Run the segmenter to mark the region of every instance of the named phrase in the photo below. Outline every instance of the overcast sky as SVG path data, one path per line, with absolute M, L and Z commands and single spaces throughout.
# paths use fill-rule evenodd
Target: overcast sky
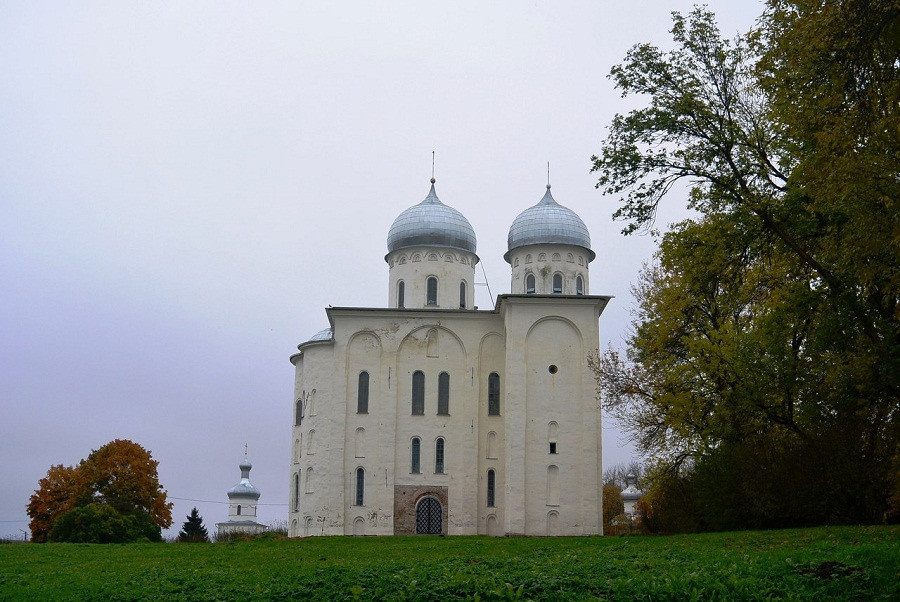
M 477 233 L 479 254 L 493 298 L 509 291 L 509 266 L 503 261 L 509 224 L 543 196 L 549 160 L 554 198 L 583 217 L 592 235 L 591 293 L 615 295 L 601 319 L 601 345 L 621 347 L 628 331 L 631 283 L 656 246 L 652 237 L 620 236 L 621 225 L 610 220 L 616 203 L 598 192 L 589 165 L 614 114 L 634 106 L 615 91 L 606 75 L 634 43 L 647 41 L 669 47 L 670 10 L 689 11 L 691 2 L 675 1 L 592 2 L 238 2 L 0 2 L 0 483 L 0 536 L 21 536 L 29 497 L 51 464 L 73 464 L 113 438 L 131 438 L 151 451 L 173 505 L 173 533 L 196 504 L 210 529 L 227 516 L 225 491 L 237 482 L 244 443 L 249 445 L 253 481 L 262 491 L 261 522 L 286 520 L 294 370 L 288 360 L 297 344 L 328 325 L 324 306 L 386 306 L 387 298 L 386 234 L 395 216 L 427 195 L 434 151 L 438 196 L 467 217 Z M 748 29 L 763 8 L 757 0 L 710 1 L 727 35 Z M 610 420 L 604 424 L 604 466 L 627 461 L 634 454 Z M 678 193 L 664 207 L 663 226 L 686 215 Z M 476 305 L 492 308 L 488 286 L 477 286 Z

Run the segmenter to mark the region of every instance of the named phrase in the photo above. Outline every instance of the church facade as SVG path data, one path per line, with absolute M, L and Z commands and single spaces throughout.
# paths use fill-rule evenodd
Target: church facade
M 511 294 L 500 295 L 493 310 L 478 310 L 473 306 L 477 238 L 465 216 L 438 200 L 433 181 L 427 198 L 398 215 L 387 236 L 388 308 L 328 307 L 329 327 L 301 344 L 290 360 L 295 367 L 294 419 L 288 524 L 290 536 L 426 534 L 581 535 L 602 533 L 601 415 L 587 356 L 599 347 L 599 318 L 610 297 L 589 294 L 589 264 L 594 258 L 587 227 L 573 211 L 555 202 L 548 187 L 540 202 L 522 212 L 511 225 L 505 259 L 511 266 Z

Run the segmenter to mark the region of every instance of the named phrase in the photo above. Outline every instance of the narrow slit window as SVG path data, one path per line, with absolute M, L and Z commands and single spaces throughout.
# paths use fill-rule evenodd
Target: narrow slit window
M 496 372 L 492 372 L 488 378 L 488 415 L 493 416 L 500 416 L 500 377 Z
M 302 424 L 303 414 L 303 402 L 302 398 L 296 401 L 295 412 L 295 426 L 299 426 Z
M 460 282 L 459 295 L 459 306 L 461 309 L 465 309 L 466 305 L 467 289 L 465 281 Z
M 576 279 L 576 295 L 584 295 L 583 277 L 579 276 Z
M 437 415 L 449 415 L 450 384 L 450 378 L 448 372 L 441 372 L 438 381 L 438 402 Z
M 535 294 L 535 277 L 533 274 L 529 274 L 526 276 L 525 293 L 528 294 Z
M 444 461 L 444 454 L 445 442 L 443 438 L 437 438 L 435 445 L 435 474 L 442 474 L 445 472 Z
M 487 507 L 495 507 L 495 472 L 493 469 L 489 469 L 487 475 Z
M 412 376 L 412 409 L 411 413 L 414 415 L 424 415 L 424 403 L 425 377 L 423 371 L 415 371 Z
M 397 308 L 405 308 L 405 285 L 404 281 L 398 281 L 397 298 Z
M 562 294 L 563 290 L 563 279 L 562 274 L 556 273 L 553 277 L 553 294 Z
M 365 474 L 364 469 L 360 467 L 356 472 L 356 487 L 355 506 L 364 506 L 364 488 Z
M 358 382 L 358 397 L 357 414 L 368 414 L 369 386 L 369 374 L 366 370 L 359 373 Z
M 437 305 L 437 294 L 438 282 L 436 277 L 432 276 L 427 279 L 426 284 L 426 291 L 427 295 L 426 304 L 432 306 Z
M 411 442 L 411 473 L 418 474 L 421 472 L 420 462 L 421 456 L 421 443 L 419 437 L 414 437 Z

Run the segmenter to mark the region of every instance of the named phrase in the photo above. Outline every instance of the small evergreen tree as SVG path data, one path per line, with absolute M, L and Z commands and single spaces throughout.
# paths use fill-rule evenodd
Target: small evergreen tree
M 207 530 L 203 524 L 202 518 L 199 514 L 198 509 L 194 507 L 184 523 L 182 529 L 179 533 L 177 541 L 182 542 L 209 542 L 209 538 Z

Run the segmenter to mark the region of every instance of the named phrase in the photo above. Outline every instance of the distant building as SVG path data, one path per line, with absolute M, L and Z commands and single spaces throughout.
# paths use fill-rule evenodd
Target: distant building
M 644 492 L 637 488 L 637 478 L 632 472 L 625 476 L 626 487 L 621 492 L 624 508 L 624 514 L 631 520 L 636 519 L 634 507 L 636 503 L 642 496 Z
M 267 526 L 256 522 L 258 501 L 261 493 L 250 481 L 249 475 L 252 465 L 245 455 L 244 459 L 239 466 L 241 473 L 241 479 L 239 483 L 228 490 L 227 495 L 229 499 L 229 516 L 227 522 L 221 522 L 216 524 L 219 536 L 230 534 L 247 534 L 254 535 L 267 530 Z
M 294 422 L 290 480 L 289 535 L 491 534 L 578 535 L 602 533 L 601 454 L 601 413 L 587 356 L 599 347 L 599 318 L 610 297 L 589 295 L 589 264 L 595 257 L 587 227 L 577 214 L 555 202 L 548 185 L 542 200 L 516 217 L 509 230 L 506 260 L 511 266 L 511 294 L 499 295 L 494 309 L 478 310 L 474 305 L 476 233 L 464 215 L 438 200 L 433 181 L 426 199 L 400 213 L 389 230 L 385 260 L 389 266 L 388 308 L 328 307 L 329 327 L 299 345 L 299 352 L 290 358 L 295 368 Z

